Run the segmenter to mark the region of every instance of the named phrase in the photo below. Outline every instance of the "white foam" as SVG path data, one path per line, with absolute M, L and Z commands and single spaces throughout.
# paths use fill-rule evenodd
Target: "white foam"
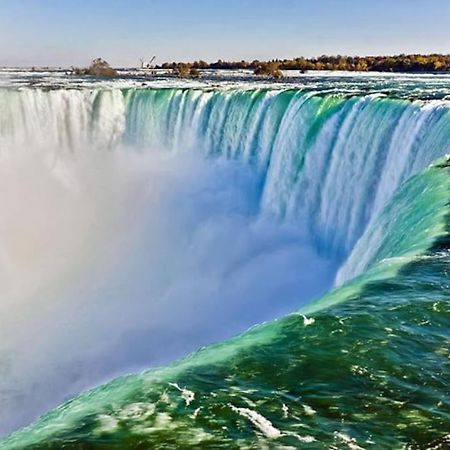
M 195 393 L 185 388 L 181 388 L 177 383 L 169 383 L 170 386 L 174 387 L 181 392 L 181 396 L 184 400 L 186 404 L 187 407 L 191 404 L 195 397 Z
M 256 411 L 246 408 L 238 408 L 231 404 L 228 404 L 233 411 L 246 418 L 261 432 L 269 439 L 274 439 L 278 438 L 282 435 L 281 431 L 274 427 L 270 421 Z
M 358 445 L 356 441 L 356 440 L 345 434 L 341 432 L 335 432 L 336 437 L 347 445 L 349 449 L 354 450 L 364 450 L 364 448 Z
M 116 418 L 109 415 L 101 414 L 103 415 L 98 416 L 99 426 L 95 429 L 95 433 L 98 434 L 104 434 L 111 433 L 117 430 L 118 426 L 118 422 Z
M 305 326 L 307 326 L 311 325 L 315 323 L 315 319 L 313 318 L 309 318 L 303 315 L 302 318 L 303 316 L 303 321 Z
M 315 415 L 317 412 L 312 408 L 309 405 L 303 404 L 303 408 L 306 414 L 310 416 Z

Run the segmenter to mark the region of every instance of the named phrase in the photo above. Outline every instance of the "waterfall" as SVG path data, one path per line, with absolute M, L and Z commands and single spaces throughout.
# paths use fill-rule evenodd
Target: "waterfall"
M 414 196 L 426 199 L 429 183 L 417 183 L 413 177 L 450 150 L 450 105 L 445 102 L 414 102 L 377 96 L 355 97 L 306 93 L 300 90 L 194 89 L 0 89 L 0 201 L 5 212 L 0 219 L 0 293 L 3 299 L 0 306 L 1 371 L 0 433 L 19 427 L 67 397 L 113 376 L 171 361 L 207 344 L 237 335 L 255 324 L 276 318 L 298 309 L 333 286 L 353 279 L 381 260 L 395 256 L 403 241 L 415 255 L 425 247 L 404 239 L 405 228 L 388 228 L 397 205 L 403 205 L 405 223 L 414 224 L 407 210 Z M 425 206 L 417 233 L 428 245 L 442 230 L 442 216 L 437 214 L 445 194 L 438 189 L 431 213 Z M 418 187 L 397 194 L 409 182 Z M 12 386 L 25 394 L 20 398 L 14 395 Z M 29 347 L 32 338 L 39 351 Z M 382 233 L 389 229 L 390 241 Z
M 174 152 L 198 152 L 204 155 L 221 156 L 249 163 L 259 175 L 261 187 L 260 210 L 285 220 L 305 222 L 318 249 L 324 254 L 338 256 L 345 259 L 368 225 L 378 214 L 400 185 L 450 150 L 450 106 L 446 101 L 412 102 L 376 96 L 350 97 L 335 95 L 315 95 L 294 90 L 254 90 L 138 89 L 110 90 L 56 90 L 47 92 L 37 89 L 7 90 L 0 90 L 0 100 L 4 106 L 0 118 L 0 147 L 4 149 L 35 145 L 58 153 L 82 151 L 89 147 L 109 149 L 125 144 L 135 149 L 162 149 Z

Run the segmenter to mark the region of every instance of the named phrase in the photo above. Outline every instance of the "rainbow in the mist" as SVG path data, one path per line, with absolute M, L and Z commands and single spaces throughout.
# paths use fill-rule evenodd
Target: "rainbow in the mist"
M 0 442 L 0 448 L 273 448 L 399 448 L 442 444 L 449 427 L 448 295 L 447 290 L 449 192 L 450 105 L 445 98 L 446 77 L 436 79 L 440 99 L 431 99 L 432 86 L 422 93 L 422 78 L 371 77 L 369 92 L 350 93 L 360 80 L 315 78 L 309 88 L 295 84 L 254 86 L 243 83 L 205 84 L 139 87 L 123 82 L 49 88 L 44 82 L 51 74 L 43 75 L 39 88 L 10 79 L 0 91 L 0 199 L 3 211 L 0 220 L 0 432 L 5 434 L 28 425 Z M 168 364 L 190 353 L 188 357 L 163 368 L 127 376 L 122 375 Z M 387 88 L 397 95 L 379 95 Z

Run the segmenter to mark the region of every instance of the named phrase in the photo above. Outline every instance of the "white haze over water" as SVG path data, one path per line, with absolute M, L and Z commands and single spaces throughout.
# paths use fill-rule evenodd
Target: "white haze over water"
M 90 148 L 67 154 L 57 149 L 25 149 L 3 153 L 0 159 L 0 201 L 3 207 L 0 222 L 0 405 L 0 433 L 4 434 L 25 424 L 70 396 L 119 374 L 166 363 L 206 344 L 233 336 L 254 324 L 280 316 L 300 307 L 306 300 L 325 292 L 332 284 L 338 264 L 318 257 L 298 227 L 279 223 L 259 212 L 259 179 L 250 168 L 235 162 L 155 151 L 137 152 L 131 149 L 101 150 Z

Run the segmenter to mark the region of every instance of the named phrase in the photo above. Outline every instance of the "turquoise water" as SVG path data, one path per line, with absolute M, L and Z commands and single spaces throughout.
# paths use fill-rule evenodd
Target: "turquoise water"
M 297 90 L 250 90 L 154 89 L 146 90 L 54 91 L 24 90 L 0 92 L 4 109 L 0 117 L 1 139 L 8 151 L 33 138 L 39 155 L 44 147 L 57 160 L 65 160 L 94 142 L 97 152 L 115 152 L 121 145 L 137 157 L 152 155 L 162 148 L 176 159 L 193 154 L 210 164 L 222 158 L 250 168 L 253 177 L 250 216 L 299 229 L 310 247 L 335 267 L 335 289 L 312 301 L 299 300 L 298 307 L 289 304 L 293 313 L 260 325 L 247 321 L 243 329 L 256 325 L 244 334 L 207 347 L 165 367 L 119 378 L 75 397 L 4 440 L 1 448 L 352 448 L 444 448 L 450 425 L 448 303 L 449 164 L 445 158 L 450 142 L 450 120 L 448 103 L 307 93 Z M 306 259 L 296 267 L 299 275 L 308 273 L 311 260 Z M 113 376 L 103 372 L 91 385 Z M 273 302 L 284 303 L 275 290 Z M 232 208 L 226 214 L 237 214 L 238 208 Z M 151 342 L 152 334 L 141 336 Z M 278 269 L 270 265 L 267 274 Z M 195 351 L 199 341 L 191 341 Z M 317 286 L 326 283 L 318 277 Z M 210 337 L 205 344 L 218 340 Z

